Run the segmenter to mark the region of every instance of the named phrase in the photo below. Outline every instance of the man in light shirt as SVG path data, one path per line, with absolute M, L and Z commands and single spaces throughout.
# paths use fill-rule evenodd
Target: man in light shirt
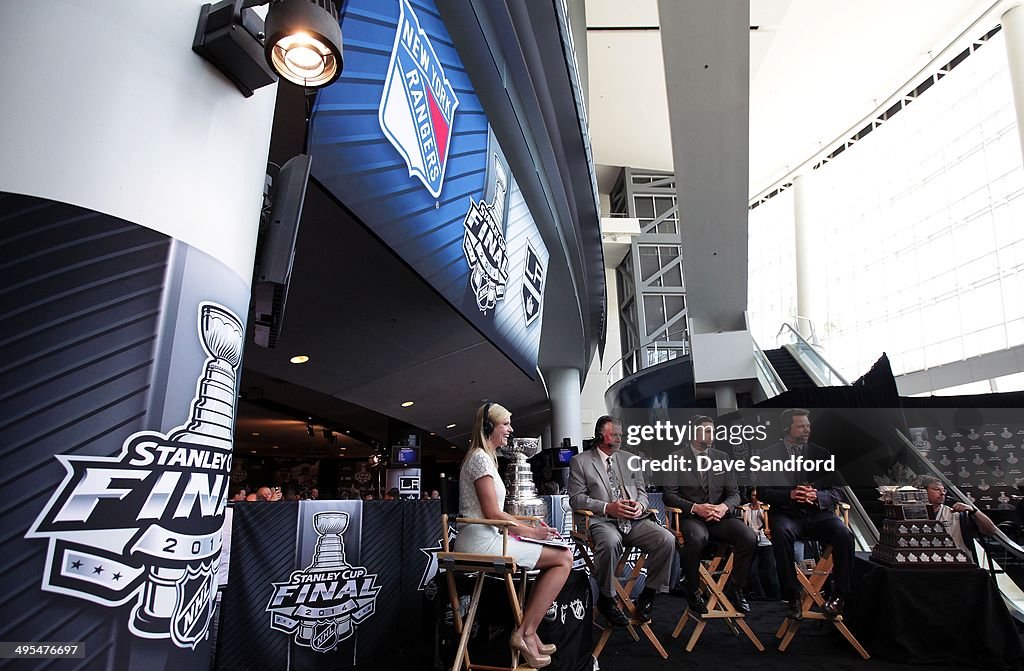
M 978 533 L 990 536 L 996 534 L 996 526 L 989 517 L 975 507 L 957 501 L 950 506 L 945 503 L 946 490 L 941 480 L 931 476 L 923 476 L 918 484 L 926 489 L 929 502 L 935 514 L 935 519 L 943 523 L 949 532 L 955 545 L 968 556 L 974 558 L 974 554 L 971 550 L 971 540 Z

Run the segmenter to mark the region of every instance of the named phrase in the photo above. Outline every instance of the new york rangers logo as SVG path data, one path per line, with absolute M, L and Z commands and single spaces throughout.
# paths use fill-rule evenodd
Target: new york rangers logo
M 401 0 L 398 24 L 389 66 L 378 111 L 379 124 L 384 134 L 406 162 L 410 176 L 416 175 L 435 199 L 441 194 L 448 155 L 454 116 L 459 101 L 426 34 L 420 26 L 419 20 L 407 0 Z

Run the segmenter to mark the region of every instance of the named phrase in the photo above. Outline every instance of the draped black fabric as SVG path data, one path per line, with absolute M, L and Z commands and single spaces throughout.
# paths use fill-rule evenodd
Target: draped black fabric
M 872 655 L 910 663 L 939 663 L 1009 669 L 1024 668 L 1024 649 L 1014 623 L 992 579 L 985 571 L 975 568 L 949 569 L 899 569 L 875 566 L 858 580 L 845 616 L 849 627 Z

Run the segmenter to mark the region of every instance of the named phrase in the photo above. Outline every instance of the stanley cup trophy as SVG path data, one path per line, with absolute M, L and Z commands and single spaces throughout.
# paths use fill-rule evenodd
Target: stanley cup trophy
M 533 478 L 531 466 L 526 460 L 541 452 L 541 438 L 512 438 L 511 443 L 499 448 L 500 453 L 511 460 L 505 475 L 506 493 L 505 511 L 513 515 L 526 516 L 537 516 L 543 520 L 547 518 L 547 504 L 538 496 Z
M 202 374 L 199 378 L 187 421 L 167 435 L 167 443 L 180 448 L 201 447 L 223 451 L 227 455 L 224 479 L 230 471 L 236 391 L 237 371 L 241 361 L 244 329 L 237 316 L 218 305 L 202 302 L 199 312 L 200 341 L 207 356 Z M 150 566 L 143 600 L 133 613 L 134 628 L 141 632 L 166 633 L 179 599 L 178 591 L 191 574 L 211 575 L 216 573 L 216 565 L 210 566 L 209 561 L 219 561 L 215 557 L 210 559 L 204 568 L 202 559 L 183 562 L 173 555 L 161 566 Z M 172 638 L 179 634 L 171 627 Z
M 315 514 L 313 525 L 319 537 L 316 544 L 311 565 L 304 572 L 308 574 L 334 572 L 350 566 L 346 560 L 343 534 L 349 525 L 349 514 L 344 512 L 325 512 Z M 332 650 L 347 632 L 339 631 L 339 621 L 334 619 L 301 619 L 295 641 L 301 645 L 308 645 L 313 649 L 322 652 Z M 347 621 L 347 616 L 339 619 Z

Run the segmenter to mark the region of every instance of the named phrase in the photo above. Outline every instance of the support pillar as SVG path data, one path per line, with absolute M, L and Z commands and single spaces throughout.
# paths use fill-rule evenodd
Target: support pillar
M 564 438 L 569 438 L 572 445 L 581 445 L 582 435 L 580 394 L 581 386 L 579 369 L 571 367 L 558 367 L 545 370 L 545 377 L 551 405 L 552 443 L 556 446 L 560 445 Z
M 1017 5 L 1006 11 L 1001 17 L 1001 21 L 1007 53 L 1007 59 L 1016 115 L 1019 140 L 1024 157 L 1024 6 Z

